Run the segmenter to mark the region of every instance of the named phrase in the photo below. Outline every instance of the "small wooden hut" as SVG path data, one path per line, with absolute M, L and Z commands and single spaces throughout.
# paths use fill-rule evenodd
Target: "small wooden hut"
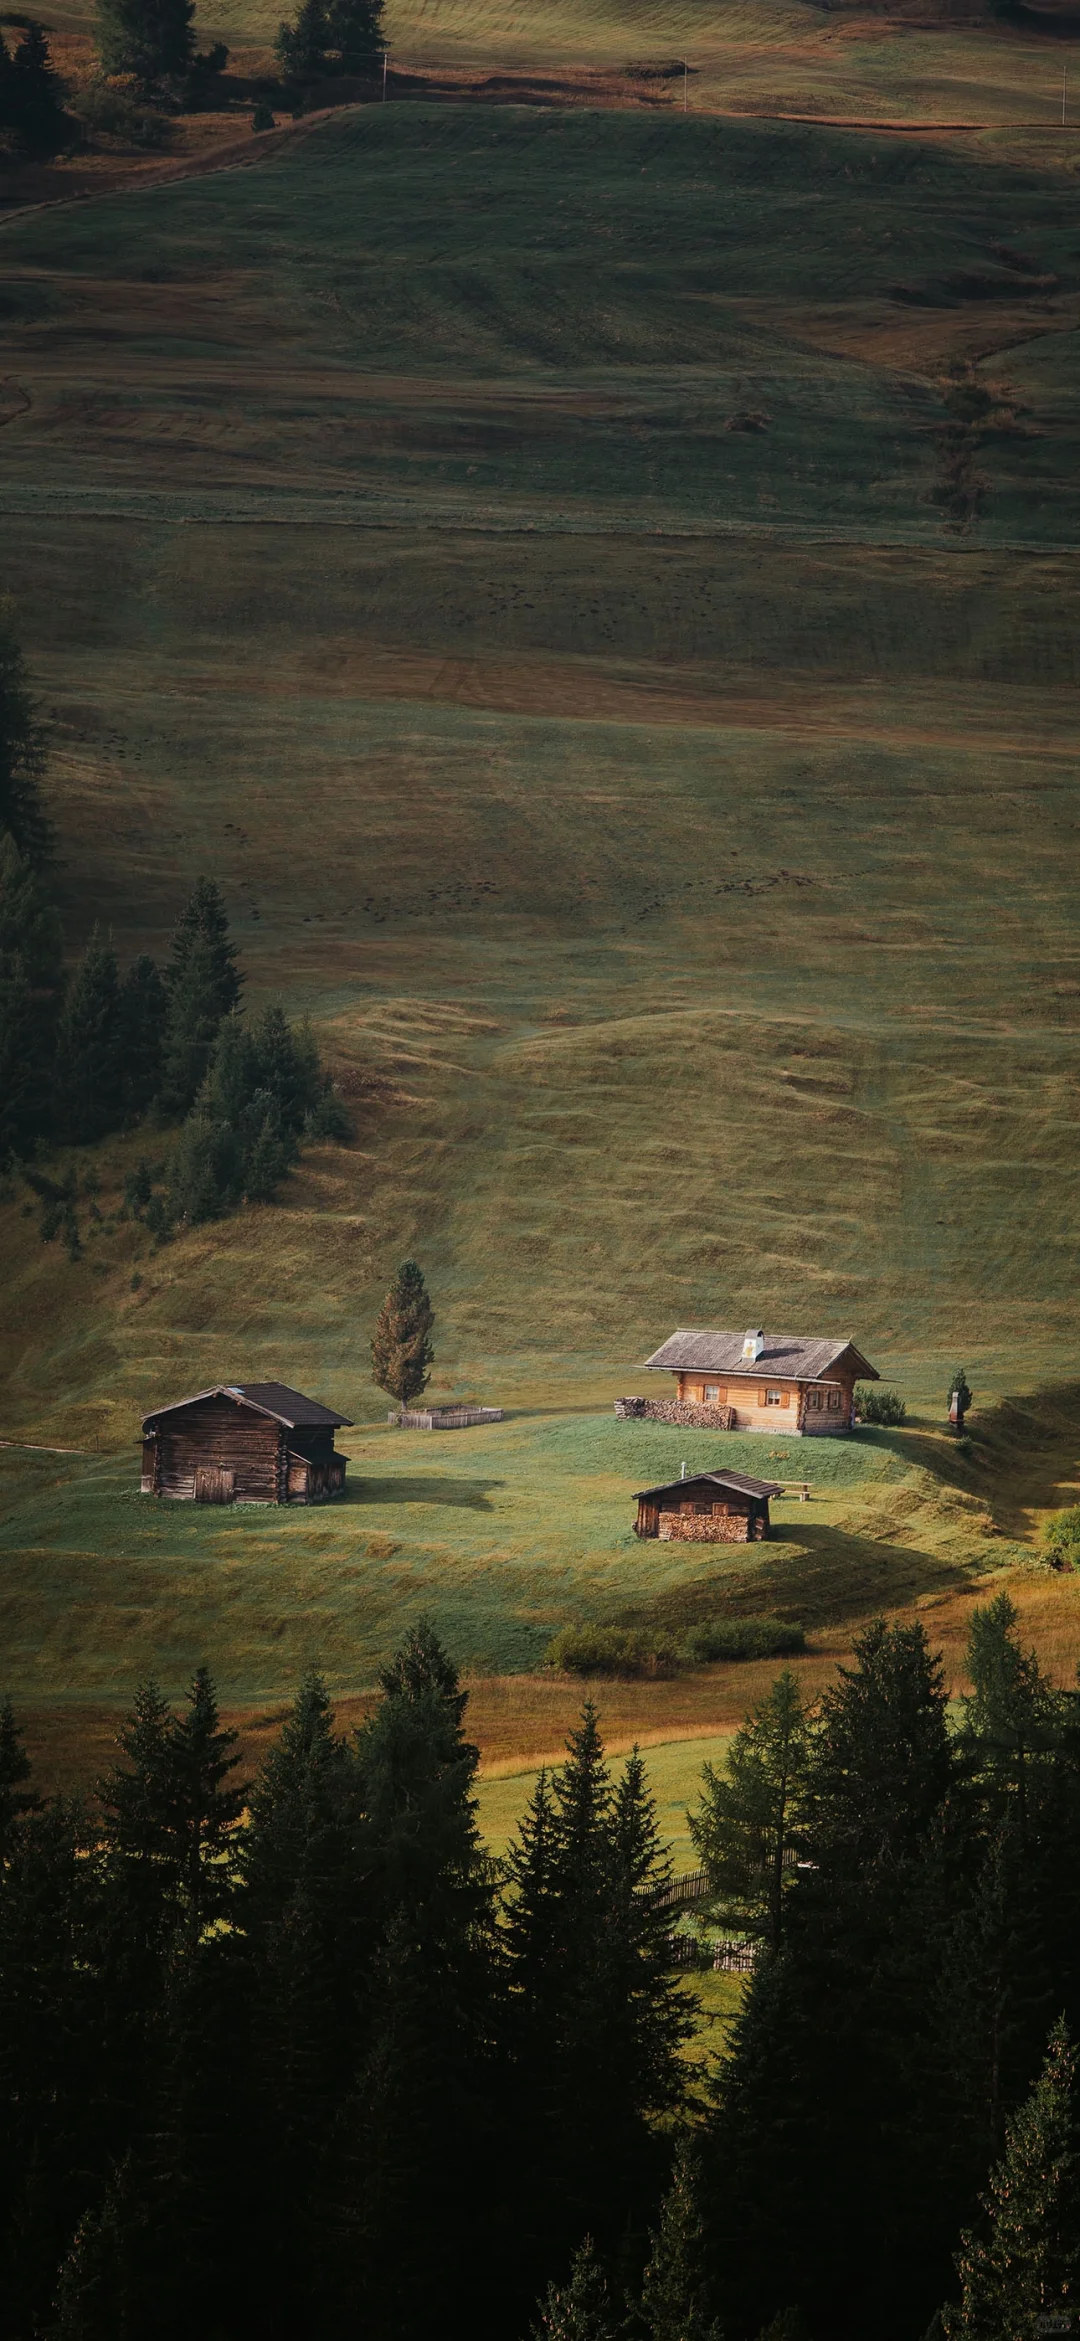
M 769 1498 L 782 1493 L 782 1483 L 764 1482 L 738 1472 L 718 1470 L 684 1478 L 637 1492 L 638 1513 L 634 1531 L 639 1537 L 714 1543 L 758 1541 L 769 1533 Z
M 349 1424 L 348 1419 L 281 1383 L 218 1386 L 152 1412 L 143 1421 L 142 1493 L 206 1503 L 312 1504 L 343 1494 L 347 1460 L 334 1449 L 334 1431 Z

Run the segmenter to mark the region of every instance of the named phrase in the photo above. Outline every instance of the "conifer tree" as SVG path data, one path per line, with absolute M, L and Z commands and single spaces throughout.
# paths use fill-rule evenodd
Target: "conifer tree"
M 725 1904 L 725 1914 L 761 1933 L 774 1950 L 781 1944 L 786 1898 L 798 1879 L 792 1861 L 805 1826 L 809 1743 L 808 1724 L 795 1676 L 785 1669 L 736 1734 L 727 1753 L 724 1777 L 708 1764 L 704 1767 L 701 1806 L 689 1819 L 691 1839 L 708 1872 L 710 1885 Z
M 662 2202 L 659 2228 L 651 2239 L 652 2246 L 643 2281 L 641 2307 L 642 2319 L 651 2341 L 721 2341 L 720 2327 L 708 2312 L 705 2272 L 704 2229 L 699 2199 L 699 2184 L 696 2160 L 689 2142 L 683 2139 L 677 2151 L 670 2187 Z
M 300 85 L 320 78 L 332 70 L 331 59 L 332 38 L 329 16 L 325 0 L 302 0 L 293 23 L 284 22 L 280 25 L 275 45 L 277 56 L 287 80 Z
M 123 1088 L 119 978 L 116 953 L 95 928 L 65 1003 L 59 1022 L 55 1076 L 57 1126 L 61 1136 L 71 1143 L 91 1143 L 115 1127 L 120 1117 Z
M 182 1712 L 175 1715 L 153 1682 L 137 1692 L 132 1715 L 117 1737 L 127 1763 L 114 1769 L 100 1786 L 104 1838 L 111 1874 L 122 1886 L 125 1900 L 141 1921 L 143 1941 L 153 1948 L 164 1947 L 179 1929 L 197 1939 L 204 1927 L 230 1910 L 236 1887 L 234 1830 L 245 1801 L 246 1789 L 230 1783 L 229 1776 L 237 1767 L 237 1733 L 221 1728 L 211 1676 L 205 1666 L 197 1669 Z
M 985 1608 L 972 1613 L 966 1656 L 973 1692 L 963 1700 L 959 1752 L 974 1776 L 978 1777 L 998 1816 L 1004 1804 L 1014 1803 L 1022 1834 L 1029 1827 L 1032 1773 L 1046 1770 L 1053 1751 L 1060 1743 L 1066 1726 L 1066 1706 L 1042 1672 L 1035 1652 L 1022 1650 L 1016 1632 L 1017 1612 L 1008 1595 L 1001 1593 Z
M 426 1389 L 434 1354 L 430 1339 L 434 1316 L 422 1272 L 412 1260 L 402 1263 L 379 1312 L 371 1345 L 373 1380 L 405 1409 Z
M 130 74 L 148 90 L 184 77 L 194 57 L 194 0 L 98 0 L 98 45 L 102 71 L 107 75 Z
M 347 2317 L 375 2341 L 416 2341 L 438 2329 L 450 2299 L 464 2330 L 485 2327 L 500 2270 L 477 2244 L 478 2213 L 472 2174 L 489 2155 L 495 2103 L 498 1984 L 491 1867 L 478 1836 L 473 1786 L 479 1753 L 462 1734 L 462 1698 L 455 1670 L 429 1628 L 415 1629 L 385 1673 L 383 1699 L 356 1739 L 356 1762 L 364 1810 L 360 1857 L 380 1937 L 368 1981 L 370 2008 L 368 2042 L 355 2087 L 339 2123 L 327 2193 L 335 2208 L 327 2268 L 339 2323 Z M 507 2181 L 502 2170 L 489 2170 L 491 2220 L 497 2234 Z
M 168 1004 L 163 1050 L 161 1104 L 163 1113 L 178 1115 L 189 1111 L 206 1077 L 219 1027 L 238 1005 L 242 984 L 223 899 L 215 880 L 199 879 L 177 924 L 165 976 Z
M 1080 2210 L 1077 2203 L 1074 2083 L 1077 2056 L 1062 2022 L 1050 2034 L 1045 2063 L 1033 2090 L 1007 2128 L 1004 2157 L 992 2173 L 983 2204 L 989 2231 L 981 2235 L 965 2230 L 957 2257 L 962 2299 L 941 2311 L 946 2341 L 1033 2341 L 1051 2313 L 1075 2312 L 1080 2261 Z
M 140 954 L 133 962 L 120 986 L 119 1019 L 124 1114 L 134 1120 L 146 1111 L 160 1091 L 163 1043 L 169 1000 L 161 973 L 150 955 Z
M 0 1873 L 15 1825 L 21 1815 L 36 1809 L 39 1801 L 35 1793 L 27 1790 L 24 1784 L 31 1778 L 32 1768 L 16 1724 L 11 1701 L 7 1697 L 0 1705 Z
M 597 2259 L 591 2237 L 586 2236 L 573 2255 L 568 2281 L 562 2287 L 552 2282 L 539 2306 L 539 2316 L 533 2327 L 533 2341 L 617 2341 L 627 2331 L 627 2319 L 616 2312 L 603 2271 Z
M 62 995 L 62 936 L 59 917 L 45 890 L 40 871 L 18 848 L 10 831 L 0 831 L 0 1163 L 31 1154 L 36 1139 L 46 1134 L 52 1117 L 52 1075 L 57 1021 Z
M 0 107 L 7 98 L 8 126 L 14 129 L 21 145 L 32 154 L 52 154 L 65 143 L 67 127 L 62 104 L 62 86 L 53 66 L 44 27 L 34 19 L 29 21 L 11 58 L 8 72 L 0 84 Z
M 329 45 L 336 54 L 341 72 L 350 75 L 372 70 L 385 38 L 382 20 L 382 0 L 330 0 L 328 15 Z
M 656 2176 L 651 2120 L 675 2102 L 682 2083 L 677 2051 L 688 2030 L 684 2008 L 668 1967 L 665 1918 L 658 1899 L 668 1873 L 640 1760 L 635 1752 L 618 1787 L 612 1788 L 594 1709 L 586 1705 L 580 1726 L 569 1737 L 567 1764 L 539 1787 L 508 1860 L 510 1892 L 504 1921 L 523 2157 L 531 2157 L 529 2221 L 536 2254 L 560 2242 L 567 2251 L 586 2223 L 612 2241 L 628 2218 L 638 2216 Z
M 15 633 L 11 603 L 0 600 L 0 830 L 9 832 L 23 857 L 38 866 L 48 854 L 52 831 L 44 809 L 41 787 L 45 766 L 45 741 L 39 715 L 29 689 L 24 659 Z

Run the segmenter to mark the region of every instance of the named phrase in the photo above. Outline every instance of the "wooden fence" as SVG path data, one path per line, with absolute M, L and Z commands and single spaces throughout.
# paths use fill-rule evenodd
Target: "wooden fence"
M 700 1868 L 672 1880 L 657 1894 L 656 1903 L 657 1908 L 676 1908 L 705 1898 L 710 1890 L 707 1870 Z
M 504 1411 L 500 1408 L 476 1407 L 450 1407 L 419 1410 L 391 1410 L 388 1415 L 388 1425 L 405 1429 L 451 1430 L 504 1420 Z
M 712 1945 L 700 1943 L 695 1936 L 675 1934 L 668 1938 L 669 1965 L 678 1969 L 710 1970 L 714 1972 L 751 1973 L 757 1961 L 759 1947 L 756 1942 L 728 1940 Z

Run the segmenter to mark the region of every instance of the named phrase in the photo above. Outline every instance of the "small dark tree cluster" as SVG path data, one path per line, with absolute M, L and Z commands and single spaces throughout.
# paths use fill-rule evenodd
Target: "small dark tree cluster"
M 239 1013 L 243 981 L 221 891 L 211 878 L 199 879 L 178 921 L 164 969 L 143 953 L 122 973 L 113 943 L 96 928 L 70 981 L 62 975 L 62 930 L 50 889 L 51 835 L 41 799 L 43 738 L 10 622 L 0 612 L 0 1168 L 29 1163 L 47 1142 L 88 1145 L 147 1116 L 184 1122 L 172 1164 L 168 1200 L 146 1194 L 142 1206 L 160 1234 L 171 1219 L 198 1222 L 232 1209 L 243 1198 L 266 1202 L 297 1159 L 304 1139 L 343 1138 L 350 1126 L 306 1026 L 295 1030 L 275 1006 L 248 1023 Z M 44 1204 L 42 1232 L 49 1241 L 63 1220 L 72 1257 L 79 1253 L 73 1190 L 36 1172 L 31 1178 Z
M 39 156 L 54 154 L 69 143 L 70 128 L 64 111 L 62 84 L 52 64 L 45 28 L 35 20 L 27 20 L 20 39 L 10 51 L 0 32 L 0 134 L 9 133 L 22 151 Z M 3 689 L 3 653 L 0 649 L 0 695 Z M 2 770 L 3 749 L 0 741 L 0 774 Z
M 302 0 L 294 21 L 280 25 L 275 48 L 285 78 L 297 88 L 326 76 L 359 74 L 372 70 L 383 49 L 382 0 Z

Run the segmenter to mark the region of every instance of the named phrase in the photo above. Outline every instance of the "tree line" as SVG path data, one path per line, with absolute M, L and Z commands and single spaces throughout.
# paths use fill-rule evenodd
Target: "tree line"
M 1001 1596 L 971 1621 L 971 1693 L 950 1725 L 941 1668 L 920 1625 L 872 1625 L 812 1715 L 782 1677 L 736 1737 L 728 1766 L 707 1776 L 694 1827 L 718 1900 L 762 1946 L 738 2019 L 703 2083 L 684 2059 L 689 2009 L 669 1968 L 668 1866 L 638 1753 L 613 1776 L 589 1705 L 558 1768 L 540 1778 L 504 1863 L 492 1863 L 479 1839 L 465 1694 L 431 1627 L 415 1628 L 381 1675 L 378 1705 L 351 1738 L 337 1732 L 324 1683 L 309 1673 L 255 1779 L 245 1783 L 204 1668 L 179 1712 L 148 1684 L 119 1735 L 118 1760 L 88 1804 L 38 1798 L 9 1708 L 0 1723 L 0 2317 L 15 2341 L 166 2341 L 197 2330 L 219 2341 L 438 2341 L 457 2329 L 487 2341 L 856 2341 L 1031 2341 L 1077 2314 L 1080 2214 L 1076 2089 L 1080 1753 L 1075 1694 L 1052 1690 Z
M 631 2282 L 647 2249 L 646 2217 L 662 2186 L 668 2150 L 658 2126 L 678 2104 L 687 2013 L 666 1967 L 665 1920 L 656 1898 L 668 1875 L 639 1756 L 612 1773 L 588 1708 L 559 1768 L 541 1783 L 500 1880 L 477 1835 L 474 1784 L 478 1755 L 464 1734 L 465 1695 L 435 1634 L 418 1626 L 381 1675 L 379 1704 L 357 1734 L 337 1733 L 324 1684 L 310 1673 L 254 1780 L 240 1780 L 234 1733 L 221 1726 L 210 1676 L 200 1669 L 179 1712 L 148 1684 L 119 1734 L 118 1759 L 89 1804 L 39 1798 L 9 1709 L 0 1723 L 0 2323 L 13 2340 L 134 2341 L 317 2335 L 412 2341 L 457 2329 L 502 2340 L 526 2326 L 549 2271 L 564 2267 L 585 2227 Z
M 40 794 L 45 745 L 11 626 L 0 630 L 0 1168 L 19 1164 L 43 1202 L 43 1234 L 73 1227 L 73 1195 L 34 1165 L 56 1145 L 86 1145 L 144 1122 L 150 1127 L 181 1125 L 155 1198 L 149 1168 L 141 1165 L 129 1202 L 139 1215 L 153 1207 L 159 1234 L 179 1220 L 194 1224 L 234 1209 L 241 1199 L 269 1201 L 307 1139 L 341 1138 L 349 1123 L 307 1027 L 293 1027 L 275 1005 L 248 1019 L 242 1012 L 243 977 L 220 890 L 212 878 L 199 879 L 178 921 L 165 967 L 140 953 L 122 974 L 113 944 L 96 928 L 70 980 L 64 972 L 64 935 L 54 896 L 54 842 Z

